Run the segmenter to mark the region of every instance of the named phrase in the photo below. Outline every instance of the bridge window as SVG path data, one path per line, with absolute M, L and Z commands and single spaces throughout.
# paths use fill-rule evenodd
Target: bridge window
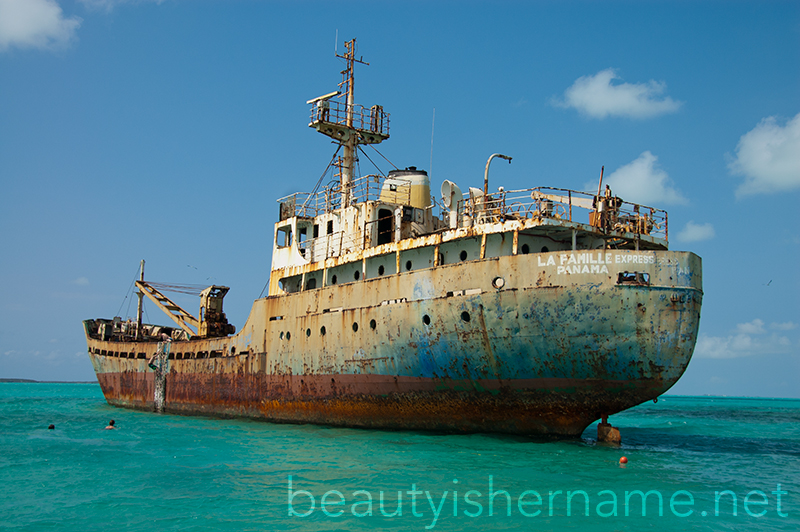
M 306 250 L 308 247 L 308 227 L 298 227 L 298 236 L 297 234 L 298 242 L 298 247 L 300 252 L 303 256 L 307 258 L 306 255 Z
M 291 226 L 286 226 L 278 228 L 276 238 L 276 243 L 278 247 L 286 247 L 291 246 L 292 242 L 292 231 Z

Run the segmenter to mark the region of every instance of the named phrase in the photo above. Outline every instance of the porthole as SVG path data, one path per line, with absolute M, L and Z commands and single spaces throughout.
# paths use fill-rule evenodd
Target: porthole
M 497 289 L 502 289 L 504 286 L 505 282 L 503 278 L 501 277 L 495 277 L 492 281 L 492 286 Z
M 385 271 L 385 267 L 382 265 L 381 264 L 378 268 L 378 275 L 380 276 L 384 275 Z
M 354 278 L 356 281 L 359 280 L 360 276 L 360 271 L 358 270 L 357 269 L 354 273 Z
M 283 330 L 282 332 L 281 330 L 279 337 L 280 335 L 280 339 L 283 340 L 285 335 L 284 334 Z
M 291 336 L 291 333 L 290 332 L 286 332 L 286 339 L 289 340 L 290 340 Z
M 530 251 L 528 244 L 523 244 L 521 248 L 521 253 L 524 255 L 528 254 Z
M 359 327 L 357 322 L 354 322 L 352 326 L 353 331 L 356 332 L 357 332 Z
M 377 326 L 376 320 L 372 319 L 370 322 L 370 328 L 373 330 L 375 330 Z
M 322 326 L 320 329 L 320 334 L 323 336 L 325 336 L 326 332 L 326 330 L 325 326 Z
M 466 250 L 462 250 L 460 253 L 460 259 L 461 261 L 465 261 L 466 260 L 468 255 Z
M 549 248 L 547 246 L 543 246 L 541 249 L 542 254 L 543 253 L 545 253 L 549 252 Z
M 461 314 L 461 319 L 465 322 L 470 322 L 471 316 L 470 318 L 470 314 L 466 311 L 463 311 Z
M 426 315 L 423 316 L 422 320 L 425 325 L 430 325 L 431 321 L 430 316 L 426 314 Z
M 412 263 L 410 260 L 406 262 L 405 266 L 407 271 L 410 271 L 412 268 Z
M 331 279 L 331 284 L 334 285 L 337 283 L 337 276 L 334 274 Z
M 306 336 L 309 337 L 310 337 L 311 333 L 311 331 L 309 327 L 306 331 Z

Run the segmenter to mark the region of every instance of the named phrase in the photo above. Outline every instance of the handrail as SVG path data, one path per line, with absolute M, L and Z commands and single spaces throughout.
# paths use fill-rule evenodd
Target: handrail
M 454 207 L 457 213 L 459 227 L 469 226 L 475 223 L 498 222 L 507 220 L 536 218 L 542 220 L 565 221 L 588 224 L 605 233 L 631 233 L 667 239 L 668 234 L 667 211 L 625 201 L 616 197 L 598 197 L 593 194 L 567 189 L 544 187 L 535 187 L 526 189 L 501 191 L 484 196 L 480 195 L 468 197 Z M 445 208 L 440 215 L 445 219 Z
M 378 105 L 367 108 L 359 104 L 349 106 L 344 102 L 333 100 L 320 100 L 312 103 L 310 120 L 312 124 L 321 123 L 327 123 L 347 126 L 349 117 L 348 108 L 352 109 L 352 128 L 364 132 L 369 132 L 388 137 L 389 133 L 389 114 L 383 111 L 382 107 Z
M 368 175 L 358 178 L 349 184 L 351 205 L 368 201 L 382 201 L 389 204 L 402 205 L 409 205 L 411 198 L 411 182 L 402 178 Z M 331 212 L 341 207 L 341 186 L 339 182 L 334 182 L 315 194 L 304 192 L 298 192 L 279 199 L 280 209 L 280 220 L 284 220 L 294 216 L 311 218 L 321 214 Z M 391 182 L 385 184 L 386 179 Z

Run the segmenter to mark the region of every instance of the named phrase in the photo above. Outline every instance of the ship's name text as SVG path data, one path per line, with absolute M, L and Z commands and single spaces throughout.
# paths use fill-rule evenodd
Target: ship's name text
M 562 253 L 557 256 L 551 255 L 545 257 L 537 256 L 538 266 L 556 266 L 556 274 L 608 273 L 608 265 L 613 264 L 655 264 L 655 256 L 647 254 L 617 254 L 598 252 L 585 252 L 583 253 Z

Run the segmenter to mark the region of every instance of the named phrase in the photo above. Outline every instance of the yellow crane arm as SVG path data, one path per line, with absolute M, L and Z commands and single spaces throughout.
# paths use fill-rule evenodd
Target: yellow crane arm
M 144 281 L 137 280 L 135 284 L 138 288 L 176 323 L 183 330 L 188 334 L 190 338 L 198 335 L 198 333 L 191 329 L 190 325 L 199 331 L 200 325 L 199 320 L 187 312 L 151 285 Z

